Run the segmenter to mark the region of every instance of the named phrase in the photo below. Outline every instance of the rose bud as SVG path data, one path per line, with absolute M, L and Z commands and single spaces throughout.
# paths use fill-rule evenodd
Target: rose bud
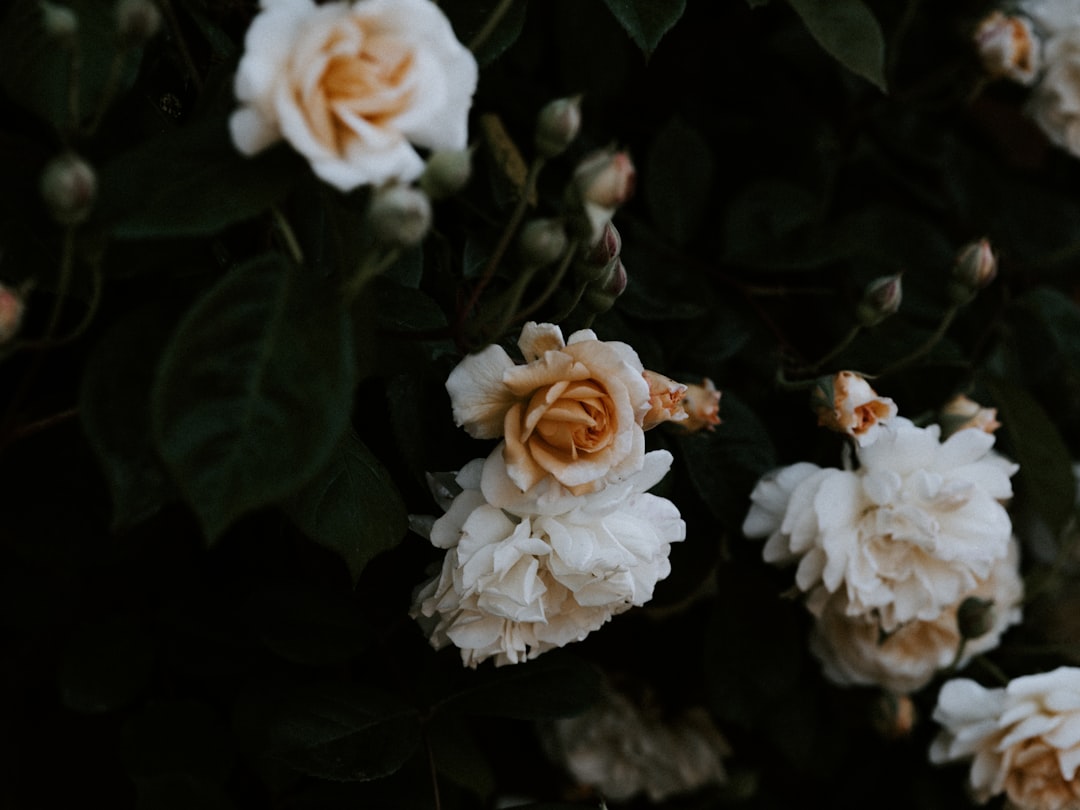
M 24 295 L 0 283 L 0 343 L 5 343 L 11 340 L 18 332 L 20 328 L 25 308 Z
M 534 138 L 536 149 L 542 157 L 551 158 L 561 154 L 577 137 L 582 121 L 580 96 L 552 100 L 542 108 L 538 116 Z
M 405 185 L 393 184 L 388 186 L 384 186 L 375 191 L 368 210 L 368 221 L 376 240 L 381 243 L 405 247 L 419 243 L 425 236 L 431 225 L 432 215 L 431 206 L 427 196 L 419 190 Z
M 855 439 L 859 446 L 867 446 L 875 440 L 882 423 L 896 416 L 897 408 L 893 400 L 878 395 L 861 375 L 848 371 L 843 371 L 831 376 L 819 378 L 811 396 L 811 408 L 818 414 L 818 424 L 836 432 L 843 433 Z
M 136 47 L 142 45 L 156 34 L 160 28 L 162 20 L 160 11 L 152 0 L 120 0 L 116 7 L 115 15 L 116 21 L 116 28 L 120 42 L 127 47 Z
M 950 295 L 957 304 L 966 303 L 980 290 L 989 285 L 997 275 L 997 260 L 987 239 L 983 238 L 964 247 L 958 254 L 952 272 L 953 282 L 950 286 Z
M 524 262 L 531 267 L 539 267 L 553 263 L 561 257 L 567 248 L 568 240 L 564 226 L 559 219 L 544 218 L 531 220 L 521 230 L 518 237 L 518 252 Z
M 574 182 L 584 202 L 612 210 L 625 203 L 632 195 L 635 183 L 636 171 L 627 152 L 606 149 L 594 152 L 585 158 L 577 167 L 574 174 Z
M 96 176 L 90 165 L 73 153 L 65 153 L 52 159 L 45 167 L 40 182 L 40 191 L 54 219 L 59 223 L 65 225 L 73 225 L 85 220 L 92 209 L 96 195 Z
M 39 4 L 41 10 L 43 27 L 47 34 L 54 38 L 67 44 L 73 43 L 79 27 L 78 17 L 72 9 L 66 6 L 42 0 Z
M 871 716 L 872 723 L 876 731 L 883 737 L 887 739 L 901 739 L 909 736 L 915 726 L 917 715 L 915 704 L 909 696 L 895 694 L 891 692 L 882 692 L 874 704 Z
M 944 439 L 962 429 L 975 428 L 991 434 L 1002 425 L 996 419 L 997 410 L 993 408 L 987 408 L 963 395 L 956 395 L 942 409 L 938 420 L 942 430 L 941 438 Z
M 646 369 L 643 374 L 649 386 L 649 404 L 650 408 L 643 419 L 641 427 L 645 430 L 649 430 L 664 422 L 671 421 L 679 422 L 688 419 L 687 413 L 681 406 L 681 402 L 688 387 L 665 376 Z
M 960 635 L 966 640 L 976 639 L 984 635 L 994 627 L 996 620 L 993 600 L 988 600 L 972 596 L 963 600 L 957 610 L 957 622 Z
M 1040 42 L 1033 29 L 1031 21 L 1021 16 L 1008 16 L 996 9 L 981 21 L 974 32 L 974 39 L 983 67 L 991 77 L 1003 77 L 1025 85 L 1033 84 L 1040 69 Z
M 701 385 L 689 384 L 681 403 L 684 410 L 687 414 L 687 419 L 679 423 L 680 427 L 689 432 L 695 432 L 702 430 L 714 431 L 716 425 L 720 424 L 721 420 L 718 415 L 721 392 L 717 390 L 712 380 L 705 377 Z
M 863 326 L 870 327 L 879 323 L 899 309 L 902 297 L 901 273 L 889 276 L 879 277 L 868 284 L 864 291 L 863 296 L 856 308 L 856 317 Z
M 605 267 L 621 255 L 622 242 L 620 234 L 611 222 L 606 222 L 599 239 L 586 254 L 585 261 L 593 266 Z
M 431 155 L 419 180 L 420 189 L 434 200 L 444 199 L 460 191 L 469 181 L 472 169 L 471 162 L 472 152 L 468 149 L 463 150 L 447 150 L 437 151 Z

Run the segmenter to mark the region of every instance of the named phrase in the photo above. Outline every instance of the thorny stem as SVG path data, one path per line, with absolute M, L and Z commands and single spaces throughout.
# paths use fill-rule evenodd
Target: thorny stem
M 468 44 L 468 49 L 475 54 L 477 51 L 494 31 L 513 4 L 514 0 L 501 0 L 500 4 L 496 7 L 486 21 L 484 25 Z
M 94 263 L 91 268 L 92 272 L 92 282 L 91 295 L 86 311 L 78 325 L 70 332 L 62 337 L 56 338 L 47 337 L 37 341 L 28 341 L 22 344 L 21 348 L 38 349 L 43 349 L 61 346 L 72 342 L 81 336 L 89 328 L 95 317 L 101 301 L 104 281 L 100 263 Z
M 974 657 L 973 662 L 983 667 L 985 671 L 1003 686 L 1009 684 L 1009 679 L 1000 668 L 983 655 Z
M 904 368 L 930 351 L 944 336 L 959 310 L 959 306 L 952 306 L 947 312 L 936 330 L 926 341 L 913 351 L 904 357 L 896 361 L 877 373 L 875 377 L 882 377 L 891 374 Z
M 78 409 L 74 407 L 23 425 L 16 429 L 6 438 L 5 445 L 13 443 L 20 439 L 28 437 L 74 418 L 78 415 Z
M 108 109 L 110 103 L 119 85 L 128 49 L 121 49 L 115 52 L 109 68 L 109 72 L 95 111 L 94 116 L 82 133 L 84 137 L 93 135 L 101 123 Z
M 439 787 L 437 770 L 434 755 L 429 736 L 425 728 L 424 735 L 424 740 L 427 756 L 430 776 L 432 785 L 434 804 L 434 810 L 441 810 L 441 801 Z
M 202 82 L 193 58 L 185 40 L 174 9 L 170 0 L 160 0 L 159 5 L 166 18 L 167 24 L 175 39 L 182 60 L 197 93 L 201 93 L 202 87 Z
M 859 335 L 863 328 L 862 324 L 856 323 L 846 335 L 836 345 L 817 361 L 805 368 L 804 371 L 809 372 L 815 372 L 841 354 L 855 339 Z
M 401 248 L 394 248 L 381 255 L 374 251 L 366 255 L 364 260 L 359 267 L 353 277 L 349 280 L 344 289 L 347 300 L 355 299 L 371 279 L 379 275 L 390 267 L 399 257 L 401 253 Z

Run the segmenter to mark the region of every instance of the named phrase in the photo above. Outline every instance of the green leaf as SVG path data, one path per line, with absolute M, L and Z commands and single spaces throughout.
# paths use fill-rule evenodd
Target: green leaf
M 66 707 L 75 711 L 92 714 L 108 712 L 132 703 L 148 684 L 154 661 L 153 640 L 142 630 L 128 620 L 119 618 L 90 624 L 78 632 L 67 645 L 58 675 L 61 700 Z
M 299 690 L 283 697 L 271 695 L 247 704 L 244 721 L 251 725 L 248 729 L 261 753 L 283 762 L 293 769 L 318 778 L 339 781 L 362 781 L 386 776 L 398 770 L 411 756 L 419 744 L 420 726 L 417 710 L 390 694 L 368 686 L 333 684 Z
M 679 246 L 688 242 L 700 228 L 711 192 L 715 164 L 710 146 L 699 133 L 679 118 L 673 118 L 659 132 L 651 147 L 646 165 L 645 184 L 645 195 L 653 218 L 660 230 Z
M 212 542 L 240 514 L 286 497 L 307 482 L 329 462 L 348 425 L 355 374 L 350 324 L 345 309 L 277 255 L 266 255 L 233 269 L 188 312 L 164 355 L 152 396 L 153 427 L 159 450 Z
M 1020 467 L 1017 477 L 1025 497 L 1029 498 L 1036 512 L 1047 525 L 1053 536 L 1057 536 L 1073 512 L 1076 495 L 1076 486 L 1070 453 L 1058 429 L 1037 401 L 1022 388 L 1001 378 L 985 375 L 983 380 L 993 397 L 1015 458 Z
M 686 0 L 605 0 L 607 7 L 641 50 L 647 55 L 653 52 L 661 39 L 675 24 L 682 16 L 686 7 Z
M 567 653 L 549 652 L 541 658 L 511 667 L 483 670 L 476 673 L 472 685 L 451 695 L 439 703 L 443 710 L 472 714 L 532 720 L 580 714 L 597 700 L 603 689 L 600 674 L 589 664 Z
M 481 68 L 493 61 L 511 46 L 521 34 L 526 18 L 527 0 L 516 0 L 495 24 L 494 28 L 485 33 L 485 38 L 478 48 L 473 48 L 471 43 L 487 26 L 493 14 L 501 4 L 501 0 L 444 0 L 440 6 L 452 24 L 459 39 L 473 50 Z
M 131 527 L 158 512 L 163 505 L 178 498 L 178 493 L 152 441 L 150 408 L 145 392 L 151 388 L 160 355 L 170 336 L 176 317 L 176 306 L 154 304 L 139 309 L 115 325 L 93 351 L 85 367 L 79 397 L 79 412 L 85 434 L 98 459 L 109 486 L 113 505 L 113 528 Z
M 1057 351 L 1067 364 L 1077 371 L 1080 371 L 1080 308 L 1068 297 L 1057 290 L 1045 287 L 1040 287 L 1028 293 L 1018 302 L 1020 306 L 1035 314 L 1041 327 L 1051 338 Z
M 695 489 L 712 514 L 730 529 L 737 530 L 745 516 L 751 490 L 760 476 L 776 466 L 776 456 L 769 433 L 753 411 L 732 394 L 725 391 L 720 406 L 721 423 L 714 431 L 676 435 L 680 451 L 677 455 L 682 459 Z
M 120 58 L 115 97 L 127 91 L 134 80 L 142 54 L 142 48 L 129 49 L 122 55 L 118 53 L 112 3 L 99 0 L 68 0 L 56 6 L 70 9 L 77 17 L 76 39 L 80 58 L 77 99 L 79 103 L 77 121 L 73 119 L 69 90 L 71 71 L 71 50 L 46 29 L 41 4 L 35 0 L 14 0 L 0 24 L 0 88 L 11 98 L 60 131 L 70 130 L 74 124 L 84 125 L 95 115 L 110 81 L 114 58 Z
M 338 555 L 346 563 L 355 584 L 366 565 L 376 554 L 394 547 L 404 538 L 408 525 L 406 508 L 390 476 L 378 460 L 356 435 L 348 432 L 326 465 L 298 492 L 284 502 L 285 512 L 309 538 Z
M 463 787 L 476 793 L 485 799 L 489 799 L 496 786 L 496 779 L 490 763 L 478 744 L 464 717 L 449 713 L 436 713 L 427 727 L 426 732 L 435 765 L 439 772 Z
M 121 732 L 120 751 L 129 775 L 138 780 L 172 774 L 200 778 L 213 785 L 224 785 L 232 768 L 234 757 L 227 728 L 208 705 L 192 700 L 149 703 L 141 712 L 126 723 Z
M 107 163 L 100 173 L 100 196 L 94 219 L 109 229 L 119 239 L 140 239 L 173 236 L 197 236 L 214 234 L 231 225 L 258 215 L 284 196 L 305 168 L 302 159 L 285 145 L 279 145 L 250 158 L 241 154 L 232 146 L 225 116 L 216 116 L 151 139 Z
M 880 25 L 862 0 L 787 0 L 802 20 L 819 45 L 848 69 L 871 82 L 883 92 L 886 88 L 884 69 L 885 40 Z

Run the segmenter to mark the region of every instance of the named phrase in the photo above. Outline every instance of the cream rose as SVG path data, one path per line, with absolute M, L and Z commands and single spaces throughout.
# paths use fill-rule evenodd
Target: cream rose
M 936 673 L 954 662 L 961 640 L 957 619 L 958 603 L 944 610 L 936 619 L 928 621 L 916 620 L 906 623 L 890 634 L 883 634 L 880 624 L 873 615 L 848 616 L 845 594 L 841 592 L 829 599 L 815 625 L 810 644 L 811 651 L 822 662 L 826 678 L 840 685 L 876 685 L 899 694 L 915 692 L 930 682 Z M 1018 545 L 1015 539 L 1010 543 L 1010 553 L 996 565 L 990 576 L 962 598 L 975 597 L 992 602 L 993 624 L 985 633 L 966 642 L 957 665 L 963 667 L 973 656 L 997 647 L 1004 630 L 1021 620 L 1022 612 L 1020 604 L 1023 594 L 1023 583 L 1018 570 Z
M 1005 688 L 987 689 L 968 679 L 952 679 L 942 687 L 933 717 L 943 728 L 930 748 L 930 760 L 935 763 L 973 759 L 969 783 L 975 798 L 982 803 L 1001 793 L 1007 794 L 1009 806 L 1018 810 L 1075 810 L 1080 804 L 1080 693 L 1080 669 L 1062 666 L 1054 671 L 1015 678 Z
M 743 530 L 748 537 L 769 537 L 763 552 L 766 561 L 780 563 L 798 562 L 796 585 L 808 595 L 807 605 L 816 616 L 822 613 L 832 594 L 844 590 L 847 616 L 877 615 L 883 631 L 889 634 L 911 620 L 933 621 L 989 576 L 997 562 L 1008 554 L 1012 523 L 1000 501 L 1012 497 L 1010 477 L 1018 468 L 991 452 L 994 435 L 974 430 L 960 431 L 941 444 L 937 425 L 922 429 L 899 417 L 870 446 L 857 448 L 858 470 L 821 469 L 807 462 L 772 472 L 756 485 Z
M 1040 54 L 1041 44 L 1029 19 L 1023 16 L 1008 16 L 996 9 L 979 23 L 973 36 L 984 68 L 990 76 L 1007 78 L 1022 84 L 1029 85 L 1035 81 L 1041 62 Z
M 431 543 L 448 550 L 439 575 L 419 590 L 412 613 L 425 628 L 436 649 L 454 643 L 468 667 L 493 657 L 497 665 L 522 662 L 546 651 L 581 639 L 619 613 L 649 601 L 656 583 L 668 575 L 670 544 L 684 539 L 685 526 L 672 502 L 644 492 L 668 471 L 672 458 L 665 450 L 652 452 L 642 471 L 595 494 L 575 496 L 563 491 L 521 493 L 506 477 L 505 464 L 498 450 L 486 460 L 477 460 L 464 467 L 456 479 L 462 491 L 430 529 Z M 488 500 L 487 492 L 495 493 L 496 504 Z
M 1080 25 L 1050 38 L 1046 41 L 1044 52 L 1045 69 L 1028 102 L 1027 111 L 1051 141 L 1075 155 L 1080 156 Z
M 590 329 L 576 332 L 565 342 L 558 326 L 531 322 L 523 328 L 518 344 L 526 362 L 517 365 L 502 347 L 494 344 L 464 359 L 452 372 L 446 382 L 456 421 L 476 438 L 505 438 L 500 450 L 504 454 L 508 475 L 521 490 L 528 490 L 549 475 L 578 493 L 599 488 L 606 477 L 629 474 L 641 468 L 644 455 L 643 419 L 650 409 L 650 391 L 641 362 L 632 348 L 620 342 L 600 341 Z
M 461 150 L 467 145 L 467 118 L 478 74 L 475 58 L 457 40 L 448 20 L 431 0 L 360 0 L 317 5 L 311 0 L 261 0 L 261 11 L 249 28 L 234 85 L 240 107 L 229 120 L 232 140 L 240 151 L 250 156 L 283 138 L 310 161 L 317 176 L 342 190 L 394 180 L 411 181 L 421 174 L 424 163 L 411 144 L 434 149 Z

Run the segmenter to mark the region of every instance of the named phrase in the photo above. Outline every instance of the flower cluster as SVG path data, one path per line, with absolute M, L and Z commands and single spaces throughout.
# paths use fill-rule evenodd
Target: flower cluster
M 435 648 L 454 643 L 469 667 L 493 657 L 496 664 L 517 663 L 586 636 L 614 615 L 650 600 L 656 582 L 668 575 L 670 544 L 684 539 L 685 525 L 672 502 L 646 492 L 666 475 L 673 458 L 665 451 L 645 452 L 644 427 L 686 417 L 679 402 L 686 387 L 644 369 L 633 348 L 621 343 L 600 341 L 589 329 L 576 332 L 565 341 L 557 325 L 529 323 L 523 328 L 518 344 L 526 363 L 518 364 L 497 344 L 462 360 L 446 380 L 456 421 L 475 437 L 503 439 L 489 456 L 466 465 L 455 478 L 461 490 L 429 531 L 432 544 L 447 551 L 440 574 L 419 590 L 413 613 L 425 626 Z
M 1022 587 L 1017 570 L 1017 551 L 1009 516 L 1001 502 L 1012 496 L 1010 477 L 1018 468 L 992 451 L 994 435 L 978 429 L 963 429 L 941 442 L 939 426 L 919 427 L 899 416 L 881 427 L 874 442 L 856 447 L 857 468 L 824 468 L 801 462 L 769 473 L 756 485 L 743 530 L 748 537 L 767 537 L 764 559 L 777 564 L 797 564 L 796 583 L 816 619 L 812 647 L 830 679 L 842 684 L 876 684 L 900 693 L 918 690 L 955 657 L 963 639 L 965 655 L 994 647 L 1005 628 L 1019 620 Z M 970 597 L 993 601 L 992 617 L 975 639 L 958 627 L 957 610 Z
M 544 740 L 549 753 L 580 783 L 594 788 L 611 801 L 625 801 L 643 793 L 655 804 L 727 780 L 722 758 L 730 753 L 730 748 L 706 711 L 697 706 L 668 719 L 653 705 L 638 706 L 622 693 L 608 689 L 603 699 L 583 714 L 552 722 Z
M 1080 157 L 1080 3 L 1075 0 L 1025 0 L 1019 4 L 1019 13 L 1011 16 L 996 10 L 982 21 L 975 32 L 975 41 L 984 65 L 990 75 L 1003 77 L 1033 87 L 1026 112 L 1055 144 Z
M 1004 688 L 988 689 L 968 679 L 954 679 L 943 685 L 933 717 L 943 728 L 931 746 L 930 757 L 934 763 L 971 759 L 970 786 L 975 799 L 982 802 L 1005 792 L 1011 806 L 1023 810 L 1069 810 L 1080 805 L 1080 696 L 1080 669 L 1062 666 L 1054 671 L 1015 678 Z

